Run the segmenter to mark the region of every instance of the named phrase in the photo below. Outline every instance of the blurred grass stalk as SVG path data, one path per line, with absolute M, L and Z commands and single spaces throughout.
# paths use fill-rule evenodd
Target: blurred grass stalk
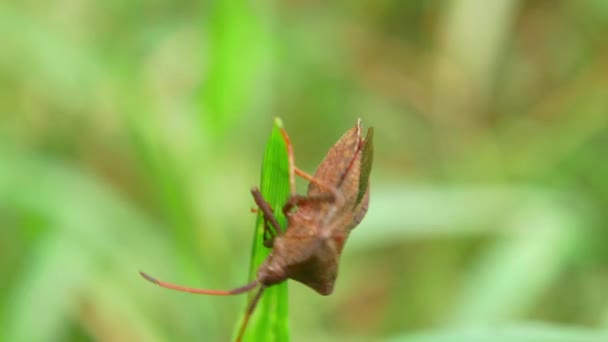
M 387 340 L 387 342 L 486 342 L 488 341 L 497 342 L 602 342 L 608 340 L 608 333 L 604 331 L 599 331 L 587 328 L 579 327 L 568 327 L 556 325 L 537 323 L 527 323 L 518 325 L 508 325 L 498 328 L 491 329 L 487 328 L 464 329 L 441 332 L 431 332 L 400 336 Z
M 289 175 L 287 149 L 285 141 L 281 133 L 282 123 L 278 118 L 274 121 L 274 126 L 266 147 L 262 165 L 260 191 L 273 210 L 281 227 L 286 227 L 287 221 L 281 210 L 289 195 Z M 253 314 L 244 336 L 244 341 L 289 341 L 288 310 L 288 300 L 287 281 L 266 289 Z M 257 278 L 257 269 L 267 257 L 271 250 L 263 245 L 264 235 L 264 221 L 263 214 L 260 210 L 257 215 L 250 268 L 249 281 Z M 255 294 L 254 290 L 248 297 L 248 304 Z M 236 327 L 237 331 L 241 324 L 242 318 Z
M 171 256 L 156 228 L 155 224 L 97 179 L 81 171 L 48 158 L 0 145 L 0 181 L 0 207 L 15 215 L 5 234 L 14 241 L 27 236 L 27 253 L 19 263 L 19 273 L 13 278 L 8 278 L 6 295 L 0 303 L 0 341 L 58 341 L 67 339 L 75 322 L 82 323 L 90 336 L 103 336 L 112 341 L 129 336 L 136 340 L 154 341 L 163 339 L 164 334 L 146 314 L 146 303 L 152 300 L 138 285 L 132 271 L 136 264 L 154 263 L 160 265 Z M 96 267 L 102 259 L 104 267 Z

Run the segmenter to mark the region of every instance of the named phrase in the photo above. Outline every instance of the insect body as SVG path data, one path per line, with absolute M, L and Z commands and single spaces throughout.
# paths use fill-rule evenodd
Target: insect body
M 237 341 L 241 339 L 249 318 L 265 288 L 289 279 L 299 281 L 323 295 L 328 295 L 332 293 L 337 275 L 340 255 L 350 231 L 358 225 L 366 214 L 369 202 L 369 179 L 373 158 L 373 128 L 368 129 L 366 136 L 362 137 L 362 129 L 360 119 L 355 126 L 345 133 L 329 151 L 313 176 L 295 167 L 292 146 L 286 131 L 282 131 L 288 150 L 291 194 L 283 209 L 288 221 L 287 229 L 283 231 L 267 202 L 256 187 L 251 190 L 254 200 L 264 215 L 265 223 L 264 245 L 273 249 L 270 254 L 258 270 L 257 279 L 239 288 L 225 291 L 190 288 L 160 281 L 140 271 L 144 278 L 162 287 L 191 293 L 217 295 L 233 295 L 247 292 L 259 286 L 258 291 L 249 304 Z M 306 196 L 296 194 L 295 175 L 303 177 L 310 182 Z

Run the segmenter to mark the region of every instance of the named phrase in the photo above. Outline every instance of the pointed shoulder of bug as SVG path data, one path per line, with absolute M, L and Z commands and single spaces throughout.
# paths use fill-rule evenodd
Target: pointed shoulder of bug
M 373 127 L 369 129 L 364 139 L 361 135 L 361 126 L 359 121 L 356 126 L 348 132 L 334 145 L 317 171 L 322 180 L 330 180 L 329 184 L 335 186 L 341 197 L 339 201 L 332 203 L 325 203 L 319 210 L 324 213 L 319 229 L 333 231 L 332 235 L 347 236 L 349 231 L 355 227 L 363 218 L 367 210 L 369 199 L 369 178 L 373 161 Z M 337 160 L 334 167 L 324 166 L 327 160 Z M 311 190 L 320 192 L 324 190 L 316 188 L 313 183 Z
M 361 168 L 360 159 L 364 153 L 366 165 L 371 165 L 371 160 L 370 156 L 373 151 L 372 141 L 373 135 L 373 128 L 369 129 L 365 138 L 363 136 L 361 121 L 359 119 L 357 124 L 348 131 L 332 146 L 315 172 L 314 177 L 323 183 L 347 192 L 344 182 L 347 177 L 352 176 L 358 178 L 363 170 L 365 173 L 365 178 L 368 178 L 371 167 Z M 312 182 L 309 186 L 309 195 L 317 195 L 326 191 Z M 345 197 L 349 195 L 344 193 Z
M 352 163 L 353 159 L 357 153 L 360 144 L 361 136 L 361 126 L 359 121 L 355 126 L 345 133 L 330 149 L 314 173 L 314 177 L 325 184 L 338 188 Z M 327 189 L 323 189 L 318 185 L 314 183 L 310 183 L 308 190 L 308 194 L 313 196 L 325 193 Z

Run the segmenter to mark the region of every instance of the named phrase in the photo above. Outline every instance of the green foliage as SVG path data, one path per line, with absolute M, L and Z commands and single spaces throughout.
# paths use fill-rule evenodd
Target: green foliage
M 221 290 L 242 284 L 250 249 L 252 202 L 247 190 L 258 182 L 259 158 L 271 117 L 282 116 L 294 140 L 297 165 L 310 173 L 329 148 L 361 115 L 364 125 L 376 127 L 369 213 L 345 245 L 334 295 L 325 298 L 296 283 L 290 289 L 291 338 L 300 341 L 452 341 L 508 338 L 524 341 L 604 341 L 608 322 L 608 250 L 608 162 L 608 114 L 606 41 L 608 17 L 606 1 L 487 1 L 263 2 L 137 1 L 65 0 L 29 2 L 0 1 L 0 294 L 0 341 L 167 340 L 227 341 L 231 337 L 236 318 L 242 313 L 243 297 L 200 297 L 158 289 L 136 275 L 141 268 L 166 281 Z M 287 333 L 283 294 L 280 286 L 266 292 L 248 333 Z M 282 185 L 275 176 L 262 177 L 262 192 L 271 197 L 264 185 Z M 250 272 L 268 251 L 258 246 Z
M 426 333 L 412 334 L 405 336 L 389 339 L 388 342 L 486 342 L 488 341 L 503 342 L 599 342 L 608 340 L 608 333 L 594 330 L 579 328 L 568 328 L 543 324 L 522 324 L 518 326 L 506 326 L 498 328 L 488 329 L 462 329 L 462 331 L 451 331 L 439 333 Z

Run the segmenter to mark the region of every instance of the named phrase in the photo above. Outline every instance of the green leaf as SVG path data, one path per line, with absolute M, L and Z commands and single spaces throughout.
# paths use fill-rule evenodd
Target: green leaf
M 280 225 L 284 228 L 286 227 L 286 219 L 281 210 L 289 195 L 289 171 L 287 149 L 285 141 L 281 133 L 282 123 L 277 117 L 265 151 L 262 167 L 260 191 L 273 210 Z M 288 300 L 287 281 L 266 289 L 253 314 L 244 335 L 243 341 L 289 341 L 288 312 Z M 257 275 L 258 268 L 271 251 L 263 245 L 264 222 L 262 213 L 258 212 L 252 251 L 249 279 L 253 280 Z M 248 299 L 249 303 L 255 293 L 251 293 Z M 242 319 L 238 324 L 237 330 L 240 326 Z

